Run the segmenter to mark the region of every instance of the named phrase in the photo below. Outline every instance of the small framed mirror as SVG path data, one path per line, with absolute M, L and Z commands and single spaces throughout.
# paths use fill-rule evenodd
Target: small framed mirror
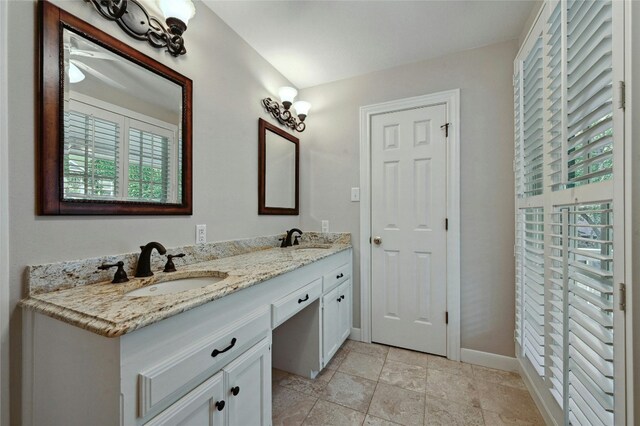
M 43 215 L 94 215 L 98 214 L 187 215 L 192 213 L 191 163 L 191 116 L 192 84 L 191 80 L 48 2 L 42 1 L 41 6 L 40 53 L 41 63 L 39 179 L 39 213 Z
M 299 140 L 288 132 L 273 125 L 262 119 L 259 119 L 259 209 L 258 213 L 264 215 L 299 215 Z

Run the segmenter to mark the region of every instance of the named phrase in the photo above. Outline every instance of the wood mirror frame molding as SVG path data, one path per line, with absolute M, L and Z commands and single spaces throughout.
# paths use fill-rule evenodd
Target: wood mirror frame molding
M 258 193 L 259 197 L 258 212 L 261 215 L 299 215 L 299 139 L 286 131 L 273 125 L 261 118 L 259 120 L 259 142 Z M 270 131 L 290 141 L 295 144 L 295 208 L 270 207 L 266 206 L 266 131 Z
M 39 2 L 40 29 L 39 46 L 40 68 L 39 108 L 37 182 L 38 190 L 37 209 L 38 215 L 192 215 L 192 81 L 184 76 L 82 20 L 44 0 Z M 180 204 L 166 204 L 131 201 L 66 200 L 62 199 L 62 174 L 63 132 L 64 58 L 61 43 L 62 31 L 65 27 L 74 32 L 128 60 L 182 87 L 182 185 L 182 199 Z

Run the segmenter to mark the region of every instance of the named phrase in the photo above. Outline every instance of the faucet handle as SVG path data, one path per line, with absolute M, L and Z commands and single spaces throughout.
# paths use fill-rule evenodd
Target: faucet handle
M 98 270 L 107 270 L 113 267 L 117 267 L 112 283 L 123 283 L 129 281 L 128 277 L 123 267 L 125 262 L 119 261 L 114 264 L 103 264 L 98 267 Z
M 167 261 L 164 268 L 163 272 L 175 272 L 176 270 L 175 265 L 173 261 L 173 258 L 181 258 L 185 256 L 184 252 L 176 255 L 171 254 L 167 255 Z
M 299 245 L 299 241 L 297 240 L 301 237 L 299 235 L 295 235 L 294 238 L 293 246 L 294 245 Z
M 284 238 L 279 238 L 279 242 L 280 241 L 282 242 L 280 246 L 282 248 L 283 248 L 287 247 L 286 242 L 286 237 L 282 237 Z

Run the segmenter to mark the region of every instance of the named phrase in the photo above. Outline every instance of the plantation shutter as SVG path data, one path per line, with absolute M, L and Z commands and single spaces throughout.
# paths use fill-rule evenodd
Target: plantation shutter
M 541 194 L 543 181 L 543 70 L 542 47 L 542 37 L 538 37 L 534 46 L 523 63 L 523 88 L 522 99 L 523 109 L 522 114 L 523 140 L 524 195 L 528 197 Z
M 570 211 L 568 256 L 569 284 L 569 419 L 572 424 L 590 424 L 613 425 L 614 395 L 613 300 L 613 224 L 612 203 L 577 206 Z
M 544 293 L 544 215 L 542 207 L 525 209 L 524 216 L 524 282 L 524 353 L 540 376 L 544 377 Z
M 523 265 L 524 245 L 524 214 L 519 211 L 516 215 L 516 241 L 515 248 L 516 270 L 516 287 L 515 291 L 516 301 L 516 317 L 515 335 L 516 341 L 522 348 L 523 344 L 522 338 L 523 336 L 522 326 L 523 328 L 523 304 L 524 290 L 523 277 L 524 269 Z
M 611 179 L 613 144 L 612 65 L 612 14 L 611 1 L 593 1 L 571 0 L 567 4 L 567 114 L 568 138 L 567 142 L 568 180 L 572 185 L 577 185 Z
M 524 196 L 523 177 L 523 168 L 524 158 L 522 140 L 522 136 L 521 87 L 522 83 L 520 66 L 515 71 L 513 83 L 514 85 L 514 129 L 515 151 L 514 169 L 515 175 L 515 184 L 516 198 L 521 198 Z
M 564 407 L 566 358 L 568 352 L 566 349 L 565 332 L 567 328 L 567 319 L 564 314 L 568 311 L 565 305 L 567 298 L 567 286 L 565 280 L 567 276 L 566 265 L 566 257 L 567 209 L 557 210 L 550 214 L 551 231 L 550 262 L 549 290 L 550 294 L 548 307 L 549 315 L 549 333 L 548 337 L 549 353 L 549 371 L 550 391 L 560 406 Z
M 120 124 L 115 120 L 104 119 L 91 114 L 70 110 L 64 113 L 64 142 L 63 165 L 64 170 L 63 195 L 65 199 L 75 199 L 108 197 L 109 198 L 116 196 L 118 192 L 120 168 L 119 164 Z
M 160 134 L 160 128 L 156 131 L 151 130 L 142 123 L 131 120 L 129 130 L 128 156 L 129 160 L 128 173 L 128 199 L 153 202 L 165 202 L 169 199 L 170 167 L 169 157 L 172 149 L 169 136 Z
M 550 149 L 548 159 L 548 172 L 550 176 L 551 188 L 554 191 L 563 187 L 564 180 L 563 175 L 565 159 L 563 155 L 563 80 L 562 45 L 562 23 L 561 2 L 558 2 L 549 16 L 546 27 L 547 43 L 547 80 L 546 85 L 548 92 L 548 128 Z

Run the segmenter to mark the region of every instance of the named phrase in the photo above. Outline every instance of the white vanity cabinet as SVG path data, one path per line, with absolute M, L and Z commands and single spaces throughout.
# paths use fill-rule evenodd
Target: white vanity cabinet
M 224 426 L 271 425 L 271 369 L 278 359 L 278 367 L 313 377 L 325 366 L 351 330 L 351 249 L 339 252 L 291 271 L 119 336 L 105 337 L 30 309 L 23 309 L 23 425 L 137 426 L 150 425 L 220 425 Z M 289 342 L 291 348 L 281 344 L 279 350 L 287 355 L 276 357 L 277 333 L 281 342 Z
M 216 374 L 197 387 L 151 420 L 144 426 L 163 426 L 178 425 L 191 426 L 195 425 L 224 426 L 267 425 L 271 424 L 271 374 L 270 339 L 265 338 Z
M 351 332 L 352 312 L 352 298 L 351 263 L 341 267 L 324 276 L 324 281 L 326 290 L 323 299 L 323 367 L 326 366 L 336 352 Z

